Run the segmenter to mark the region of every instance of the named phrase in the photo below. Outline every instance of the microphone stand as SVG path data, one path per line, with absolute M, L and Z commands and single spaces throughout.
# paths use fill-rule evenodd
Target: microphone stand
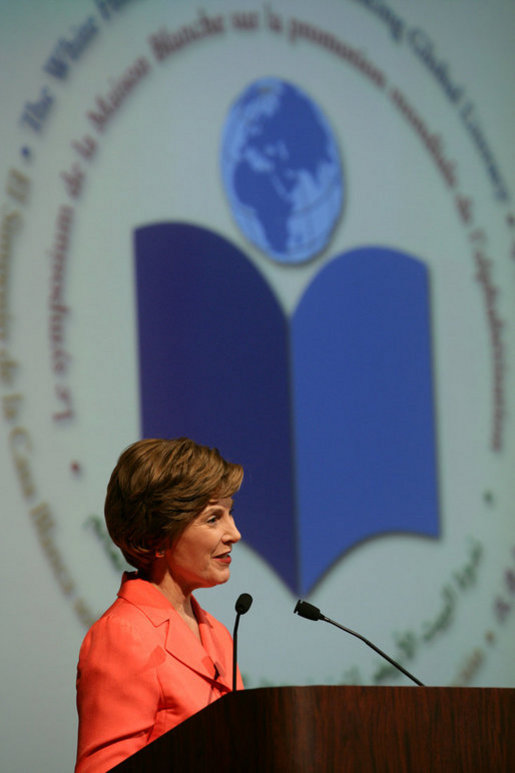
M 232 688 L 233 692 L 237 690 L 237 635 L 240 617 L 248 611 L 253 601 L 251 594 L 243 593 L 238 598 L 235 605 L 236 615 L 235 623 L 233 633 L 233 662 L 232 666 L 233 676 Z
M 333 625 L 363 641 L 367 645 L 410 679 L 419 686 L 424 686 L 424 684 L 409 672 L 401 665 L 370 641 L 360 634 L 323 615 L 318 608 L 302 600 L 298 600 L 294 612 L 305 618 L 316 621 L 320 619 Z

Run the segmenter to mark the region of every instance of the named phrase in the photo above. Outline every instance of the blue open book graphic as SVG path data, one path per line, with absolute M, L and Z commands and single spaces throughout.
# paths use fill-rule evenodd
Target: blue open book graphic
M 137 229 L 135 236 L 140 369 L 142 436 L 190 436 L 201 443 L 218 447 L 224 455 L 245 465 L 245 480 L 237 499 L 237 520 L 245 541 L 264 557 L 293 592 L 306 594 L 339 557 L 355 545 L 377 535 L 395 532 L 438 537 L 439 527 L 428 276 L 424 263 L 402 253 L 381 247 L 362 247 L 337 256 L 321 269 L 303 295 L 291 319 L 286 317 L 268 283 L 243 252 L 219 235 L 200 227 L 179 223 L 159 223 Z

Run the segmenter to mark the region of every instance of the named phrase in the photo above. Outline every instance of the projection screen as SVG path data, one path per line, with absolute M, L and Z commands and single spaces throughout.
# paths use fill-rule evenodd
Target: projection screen
M 88 627 L 114 599 L 126 565 L 104 529 L 103 504 L 108 477 L 122 449 L 141 437 L 189 435 L 246 467 L 235 513 L 241 533 L 229 584 L 197 593 L 198 600 L 231 629 L 236 597 L 248 591 L 255 602 L 240 626 L 239 659 L 246 686 L 317 684 L 406 684 L 406 679 L 355 638 L 292 615 L 297 598 L 307 599 L 331 618 L 365 635 L 428 685 L 515 686 L 515 454 L 514 345 L 515 305 L 514 4 L 508 0 L 347 0 L 189 3 L 184 0 L 1 0 L 1 134 L 0 341 L 2 576 L 2 718 L 0 764 L 3 771 L 67 771 L 73 767 L 76 739 L 75 670 L 80 643 Z

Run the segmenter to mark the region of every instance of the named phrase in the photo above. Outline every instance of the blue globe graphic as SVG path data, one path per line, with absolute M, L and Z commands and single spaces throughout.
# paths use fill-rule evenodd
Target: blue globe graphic
M 329 123 L 318 106 L 298 87 L 277 78 L 258 79 L 247 87 L 231 107 L 224 126 L 221 151 L 222 178 L 234 219 L 246 237 L 271 258 L 281 263 L 293 264 L 309 260 L 326 247 L 341 211 L 343 200 L 343 179 L 337 143 Z

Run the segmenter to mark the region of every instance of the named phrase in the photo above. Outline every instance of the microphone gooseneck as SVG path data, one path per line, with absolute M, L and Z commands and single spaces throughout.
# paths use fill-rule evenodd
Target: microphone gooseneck
M 251 595 L 247 593 L 242 593 L 238 598 L 235 605 L 236 616 L 233 634 L 233 674 L 232 687 L 233 693 L 237 688 L 237 635 L 240 616 L 247 613 L 251 605 L 252 605 L 253 599 Z
M 298 614 L 302 617 L 315 621 L 322 620 L 329 623 L 354 636 L 361 640 L 391 664 L 419 686 L 424 686 L 423 683 L 414 676 L 398 663 L 370 641 L 360 634 L 328 618 L 321 613 L 320 609 L 309 603 L 299 599 L 294 609 L 294 613 Z

